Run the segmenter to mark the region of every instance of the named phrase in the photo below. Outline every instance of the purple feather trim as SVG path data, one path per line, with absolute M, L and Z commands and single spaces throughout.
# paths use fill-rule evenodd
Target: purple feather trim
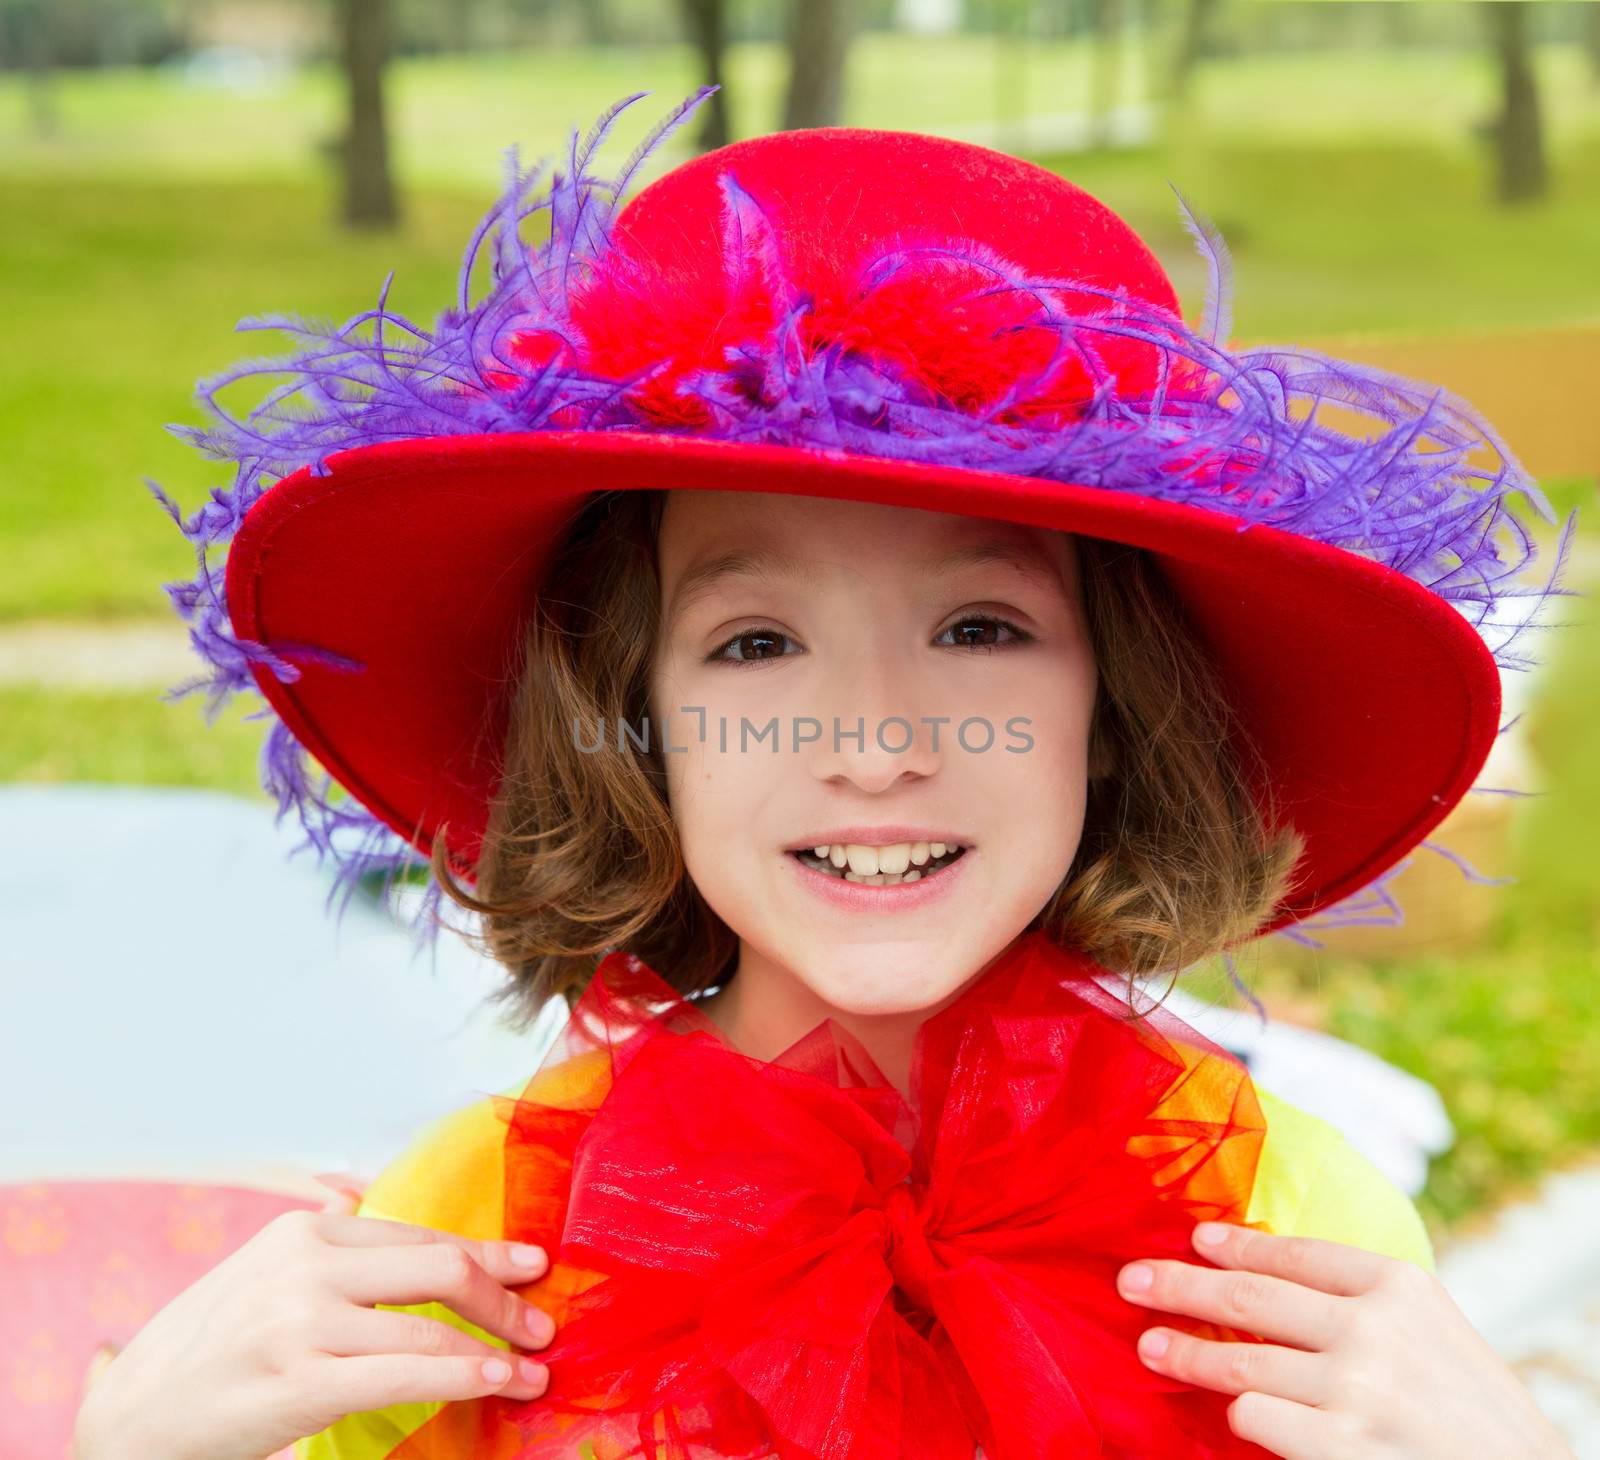
M 992 292 L 1025 291 L 1042 306 L 1029 327 L 1055 326 L 1059 340 L 1054 360 L 980 414 L 956 408 L 884 364 L 833 346 L 808 356 L 798 331 L 809 301 L 792 290 L 769 218 L 733 176 L 723 176 L 723 245 L 730 277 L 759 278 L 780 307 L 770 339 L 728 350 L 722 367 L 689 374 L 678 388 L 708 409 L 707 436 L 841 448 L 865 454 L 1052 478 L 1197 505 L 1237 516 L 1241 532 L 1260 522 L 1379 560 L 1453 604 L 1482 634 L 1501 670 L 1529 669 L 1520 641 L 1558 587 L 1577 517 L 1562 525 L 1551 573 L 1541 586 L 1523 580 L 1539 551 L 1513 500 L 1519 496 L 1543 522 L 1557 520 L 1543 493 L 1489 424 L 1465 401 L 1440 388 L 1290 345 L 1228 351 L 1232 267 L 1225 242 L 1178 197 L 1182 219 L 1208 265 L 1209 281 L 1198 331 L 1166 311 L 1123 298 L 1117 315 L 1062 314 L 1048 288 L 1111 296 L 1074 280 L 1028 276 L 977 242 L 890 251 L 866 275 L 872 288 L 919 256 L 945 256 L 988 274 Z M 548 429 L 664 429 L 637 411 L 626 393 L 669 361 L 619 383 L 582 372 L 568 289 L 609 247 L 613 219 L 639 164 L 717 88 L 703 87 L 661 120 L 612 180 L 591 176 L 592 156 L 637 92 L 610 107 L 533 198 L 547 165 L 522 171 L 515 148 L 507 150 L 507 188 L 472 236 L 462 264 L 457 302 L 428 330 L 387 308 L 391 272 L 374 307 L 336 328 L 281 314 L 244 319 L 237 330 L 281 330 L 301 342 L 296 354 L 247 361 L 196 387 L 214 427 L 168 426 L 206 455 L 234 464 L 234 480 L 187 521 L 154 481 L 146 484 L 196 549 L 195 580 L 165 586 L 210 674 L 169 690 L 168 700 L 206 689 L 208 723 L 233 694 L 257 691 L 250 665 L 292 683 L 308 658 L 354 672 L 363 667 L 310 645 L 243 641 L 231 635 L 221 563 L 207 562 L 270 484 L 307 465 L 321 475 L 330 453 L 404 438 Z M 356 887 L 381 872 L 386 900 L 395 877 L 426 867 L 426 859 L 324 775 L 312 776 L 304 749 L 269 707 L 260 774 L 282 817 L 293 808 L 320 859 L 332 858 L 341 917 Z M 1040 396 L 1074 356 L 1097 384 L 1081 418 L 1071 424 L 1012 424 L 1000 414 Z M 1324 927 L 1404 921 L 1387 886 L 1406 861 L 1352 896 L 1281 933 L 1303 944 Z M 1116 335 L 1159 350 L 1158 386 L 1147 398 L 1121 399 L 1094 343 Z M 241 420 L 217 403 L 220 388 L 262 373 L 290 376 Z M 548 363 L 531 367 L 504 348 L 511 336 L 537 331 L 559 343 Z M 1364 440 L 1317 419 L 1323 401 L 1361 411 L 1379 428 Z M 430 880 L 414 921 L 418 947 L 436 942 L 443 894 Z M 469 278 L 491 231 L 492 284 L 484 300 L 470 303 Z M 1168 391 L 1176 367 L 1204 371 L 1204 395 Z M 521 238 L 525 219 L 547 213 L 549 241 L 532 249 Z M 1492 469 L 1470 463 L 1484 446 L 1496 457 Z M 1425 842 L 1481 882 L 1452 852 Z

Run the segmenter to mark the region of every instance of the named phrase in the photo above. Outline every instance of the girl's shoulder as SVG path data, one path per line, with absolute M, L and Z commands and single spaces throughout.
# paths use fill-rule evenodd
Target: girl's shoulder
M 1318 1237 L 1413 1262 L 1432 1274 L 1436 1269 L 1431 1241 L 1417 1209 L 1410 1198 L 1332 1124 L 1255 1085 L 1266 1125 L 1246 1220 L 1263 1221 L 1273 1233 Z
M 603 1049 L 554 1060 L 531 1077 L 495 1093 L 482 1095 L 426 1123 L 369 1185 L 357 1214 L 424 1225 L 480 1240 L 500 1240 L 504 1235 L 507 1135 L 516 1102 L 525 1099 L 557 1110 L 592 1110 L 602 1096 L 611 1065 Z

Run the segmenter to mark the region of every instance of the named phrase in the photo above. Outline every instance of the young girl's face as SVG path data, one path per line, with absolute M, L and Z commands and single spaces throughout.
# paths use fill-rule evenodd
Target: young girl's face
M 1050 530 L 885 505 L 757 493 L 670 491 L 658 538 L 663 620 L 653 669 L 650 734 L 663 746 L 670 800 L 688 871 L 709 905 L 741 939 L 740 980 L 783 983 L 790 1007 L 810 1003 L 858 1015 L 907 1013 L 947 1001 L 1026 926 L 1052 896 L 1074 857 L 1083 825 L 1096 671 L 1081 600 L 1072 538 Z M 889 868 L 889 885 L 860 884 L 815 867 L 815 846 L 876 848 L 880 862 L 856 851 L 846 866 Z M 926 843 L 949 843 L 942 867 Z

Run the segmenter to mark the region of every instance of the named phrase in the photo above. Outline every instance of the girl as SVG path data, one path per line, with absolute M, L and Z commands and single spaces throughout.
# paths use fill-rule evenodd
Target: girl
M 264 777 L 353 885 L 428 850 L 431 895 L 474 909 L 523 1025 L 556 992 L 573 1016 L 533 1079 L 437 1123 L 349 1209 L 276 1223 L 153 1320 L 108 1369 L 80 1423 L 80 1460 L 121 1452 L 263 1457 L 298 1435 L 301 1460 L 359 1456 L 990 1456 L 1564 1456 L 1562 1441 L 1440 1288 L 1415 1209 L 1326 1126 L 1255 1088 L 1237 1061 L 1135 994 L 1132 982 L 1351 905 L 1460 800 L 1492 743 L 1530 537 L 1510 498 L 1549 507 L 1485 424 L 1441 392 L 1301 351 L 1226 351 L 1226 252 L 1190 218 L 1214 271 L 1206 321 L 1191 331 L 1154 256 L 1114 214 L 1056 175 L 979 147 L 908 134 L 832 128 L 752 139 L 680 166 L 612 215 L 637 162 L 705 96 L 669 116 L 605 189 L 587 171 L 619 105 L 550 181 L 548 242 L 519 244 L 526 180 L 512 168 L 488 298 L 450 310 L 427 332 L 381 307 L 291 362 L 310 415 L 265 405 L 197 441 L 240 464 L 237 486 L 187 524 L 202 573 L 174 595 L 212 666 L 213 702 L 254 681 L 275 710 Z M 1352 435 L 1317 417 L 1323 399 L 1366 409 L 1385 429 Z M 510 1266 L 512 1240 L 540 1248 L 531 1273 Z M 305 774 L 308 749 L 350 795 Z M 1483 444 L 1501 452 L 1495 473 L 1467 462 Z M 232 537 L 224 580 L 205 551 Z

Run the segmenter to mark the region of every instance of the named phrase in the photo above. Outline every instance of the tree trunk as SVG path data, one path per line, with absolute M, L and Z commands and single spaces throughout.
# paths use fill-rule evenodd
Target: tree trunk
M 389 51 L 389 0 L 342 0 L 342 54 L 349 98 L 348 129 L 342 149 L 344 193 L 343 216 L 348 225 L 364 228 L 391 227 L 397 221 L 398 211 L 390 170 L 384 98 L 384 74 Z
M 1027 28 L 1031 21 L 1030 6 L 1008 3 L 994 7 L 994 93 L 993 114 L 1002 140 L 994 144 L 1008 150 L 1027 152 Z
M 846 0 L 788 0 L 787 26 L 790 73 L 782 126 L 784 130 L 839 125 L 842 116 L 844 64 L 850 38 L 849 18 L 855 8 Z
M 446 0 L 444 7 L 445 16 L 444 25 L 447 48 L 452 52 L 461 53 L 471 52 L 473 45 L 472 0 Z
M 578 0 L 578 12 L 582 18 L 585 43 L 593 47 L 604 47 L 615 43 L 616 38 L 610 15 L 604 0 Z
M 1206 30 L 1217 7 L 1217 0 L 1188 0 L 1184 10 L 1183 21 L 1171 75 L 1171 98 L 1179 102 L 1187 96 L 1193 72 L 1203 51 Z
M 700 121 L 696 144 L 701 152 L 724 146 L 732 139 L 723 70 L 725 47 L 725 10 L 723 0 L 681 0 L 682 14 L 691 43 L 698 53 L 703 84 L 715 84 L 720 87 L 697 109 Z
M 1110 113 L 1117 103 L 1120 89 L 1122 14 L 1122 0 L 1092 0 L 1093 33 L 1089 103 L 1089 137 L 1092 147 L 1104 147 L 1110 139 Z
M 1517 202 L 1542 197 L 1548 189 L 1537 84 L 1527 45 L 1526 16 L 1533 0 L 1490 0 L 1488 13 L 1502 78 L 1502 112 L 1494 127 L 1498 164 L 1498 197 L 1505 202 Z
M 58 131 L 58 116 L 55 87 L 55 37 L 53 13 L 48 0 L 36 0 L 21 11 L 22 45 L 27 73 L 27 96 L 31 129 L 36 137 L 53 137 Z

